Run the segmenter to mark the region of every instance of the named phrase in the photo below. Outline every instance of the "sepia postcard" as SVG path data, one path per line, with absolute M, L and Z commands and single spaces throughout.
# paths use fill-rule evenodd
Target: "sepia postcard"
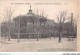
M 1 27 L 0 34 L 1 34 L 0 39 L 0 52 L 78 52 L 79 50 L 79 0 L 0 0 L 0 29 Z

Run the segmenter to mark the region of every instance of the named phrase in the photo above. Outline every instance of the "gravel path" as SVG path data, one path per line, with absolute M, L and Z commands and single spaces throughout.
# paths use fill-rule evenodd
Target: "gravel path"
M 0 52 L 49 52 L 62 51 L 76 51 L 77 46 L 76 48 L 77 45 L 76 40 L 75 38 L 74 41 L 68 41 L 68 39 L 66 38 L 62 38 L 62 39 L 61 43 L 58 43 L 58 38 L 53 39 L 55 38 L 50 39 L 48 38 L 42 38 L 44 39 L 39 39 L 39 41 L 36 41 L 36 39 L 21 39 L 19 44 L 18 42 L 17 44 L 17 39 L 11 39 L 11 41 L 10 42 L 6 40 L 3 44 L 2 42 L 2 47 L 0 48 Z

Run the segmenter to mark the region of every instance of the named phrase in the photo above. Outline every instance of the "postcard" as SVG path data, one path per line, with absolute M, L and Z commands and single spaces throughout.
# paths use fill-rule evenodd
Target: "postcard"
M 0 0 L 0 16 L 1 14 L 0 19 L 0 20 L 1 26 L 0 24 L 1 29 L 0 46 L 0 52 L 78 52 L 79 50 L 79 0 Z

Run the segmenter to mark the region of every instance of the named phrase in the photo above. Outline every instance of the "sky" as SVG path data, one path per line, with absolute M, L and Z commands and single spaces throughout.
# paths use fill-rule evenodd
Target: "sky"
M 68 16 L 72 15 L 70 14 L 73 13 L 73 17 L 76 19 L 78 19 L 79 11 L 79 1 L 77 0 L 55 0 L 57 1 L 53 0 L 39 0 L 41 1 L 37 0 L 0 0 L 0 6 L 1 4 L 0 8 L 1 12 L 0 11 L 1 17 L 0 21 L 3 22 L 4 18 L 3 14 L 5 14 L 4 9 L 8 8 L 12 7 L 11 8 L 15 10 L 14 15 L 13 13 L 13 17 L 15 17 L 19 15 L 26 15 L 28 12 L 30 8 L 30 4 L 31 4 L 31 8 L 35 14 L 36 12 L 37 14 L 37 9 L 39 14 L 40 13 L 44 11 L 44 16 L 47 16 L 49 20 L 50 19 L 51 19 L 55 21 L 56 22 L 57 22 L 57 18 L 56 17 L 59 13 L 61 11 L 66 11 L 67 12 L 67 16 Z

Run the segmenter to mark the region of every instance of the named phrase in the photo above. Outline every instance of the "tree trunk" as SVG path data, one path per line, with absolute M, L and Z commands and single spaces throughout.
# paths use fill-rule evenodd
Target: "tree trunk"
M 39 32 L 37 36 L 37 42 L 39 39 Z
M 29 33 L 28 31 L 29 34 L 28 39 L 30 39 L 30 25 L 29 28 Z
M 62 36 L 60 31 L 59 34 L 59 44 L 61 41 L 61 36 Z
M 19 34 L 20 28 L 20 20 L 19 18 L 18 30 L 18 43 L 20 43 L 20 32 Z
M 51 38 L 51 33 L 50 35 L 50 40 Z
M 27 36 L 27 20 L 26 22 L 26 38 Z
M 29 34 L 28 39 L 30 39 L 30 31 Z
M 20 39 L 19 30 L 18 32 L 18 41 L 16 42 L 20 43 Z
M 26 22 L 26 34 L 27 32 L 27 20 Z
M 8 41 L 10 41 L 10 24 L 8 22 L 9 27 L 8 25 L 9 30 Z
M 10 41 L 10 28 L 9 31 L 8 41 Z

